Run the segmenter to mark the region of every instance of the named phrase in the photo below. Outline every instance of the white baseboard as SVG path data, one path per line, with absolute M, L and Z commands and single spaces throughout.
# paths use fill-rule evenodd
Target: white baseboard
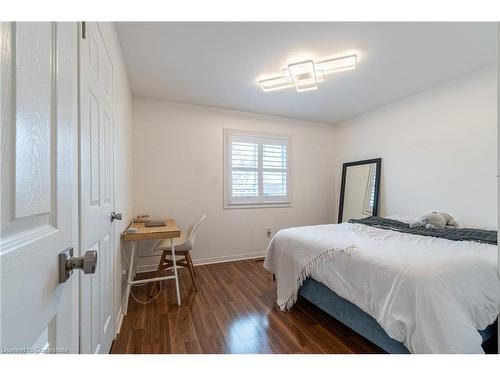
M 193 259 L 193 264 L 196 266 L 211 264 L 222 263 L 243 260 L 262 258 L 265 256 L 265 252 L 257 252 L 253 253 L 249 253 L 216 257 L 205 258 L 197 259 Z M 154 271 L 157 269 L 160 256 L 157 257 L 148 257 L 138 258 L 137 273 L 148 272 Z M 147 263 L 142 263 L 141 265 L 141 260 L 147 261 Z

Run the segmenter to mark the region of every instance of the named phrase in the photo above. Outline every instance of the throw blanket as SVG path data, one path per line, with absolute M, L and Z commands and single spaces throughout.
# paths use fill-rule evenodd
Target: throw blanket
M 472 241 L 489 244 L 497 245 L 497 231 L 479 229 L 463 228 L 453 228 L 435 229 L 422 227 L 410 228 L 409 224 L 395 220 L 373 216 L 361 219 L 350 219 L 348 223 L 361 224 L 382 229 L 391 230 L 418 235 L 442 238 L 455 241 Z
M 348 255 L 357 250 L 348 236 L 347 238 L 343 230 L 332 228 L 331 232 L 322 231 L 320 226 L 308 226 L 306 227 L 291 228 L 279 231 L 270 242 L 264 264 L 265 268 L 276 275 L 277 287 L 277 304 L 283 310 L 291 308 L 297 299 L 298 291 L 307 277 L 322 263 L 332 259 L 338 254 Z

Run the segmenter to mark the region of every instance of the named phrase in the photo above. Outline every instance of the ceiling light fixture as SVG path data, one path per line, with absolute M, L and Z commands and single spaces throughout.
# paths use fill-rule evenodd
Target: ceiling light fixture
M 318 88 L 318 83 L 324 81 L 327 74 L 354 69 L 357 63 L 357 54 L 346 56 L 314 62 L 310 60 L 290 64 L 286 67 L 282 69 L 282 75 L 277 77 L 272 78 L 259 81 L 259 84 L 264 91 L 273 91 L 288 88 L 295 87 L 296 91 L 299 92 L 314 90 Z

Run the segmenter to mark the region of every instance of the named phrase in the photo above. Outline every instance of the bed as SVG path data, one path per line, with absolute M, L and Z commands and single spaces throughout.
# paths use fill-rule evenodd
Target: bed
M 291 228 L 278 232 L 269 245 L 264 266 L 276 275 L 277 283 L 278 305 L 283 309 L 291 309 L 299 294 L 389 353 L 484 353 L 484 347 L 493 340 L 495 330 L 493 324 L 500 311 L 500 282 L 497 272 L 497 247 L 492 244 L 467 241 L 453 241 L 443 238 L 411 234 L 354 223 L 338 224 Z

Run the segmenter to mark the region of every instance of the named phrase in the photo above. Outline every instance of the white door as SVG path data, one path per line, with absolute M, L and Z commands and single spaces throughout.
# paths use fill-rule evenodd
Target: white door
M 1 164 L 0 287 L 1 307 L 0 345 L 2 352 L 78 352 L 78 279 L 74 274 L 64 283 L 59 283 L 58 270 L 58 253 L 68 247 L 74 247 L 77 256 L 77 211 L 78 207 L 77 162 L 77 23 L 0 23 Z
M 113 154 L 114 130 L 113 106 L 114 102 L 113 77 L 113 65 L 98 24 L 87 21 L 82 27 L 80 42 L 80 112 L 81 119 L 80 132 L 80 165 L 81 189 L 80 193 L 81 211 L 81 247 L 83 251 L 96 250 L 98 254 L 98 261 L 96 273 L 90 277 L 82 277 L 81 320 L 81 352 L 86 353 L 108 353 L 114 336 L 113 259 L 113 225 L 111 219 L 111 214 L 113 207 Z

